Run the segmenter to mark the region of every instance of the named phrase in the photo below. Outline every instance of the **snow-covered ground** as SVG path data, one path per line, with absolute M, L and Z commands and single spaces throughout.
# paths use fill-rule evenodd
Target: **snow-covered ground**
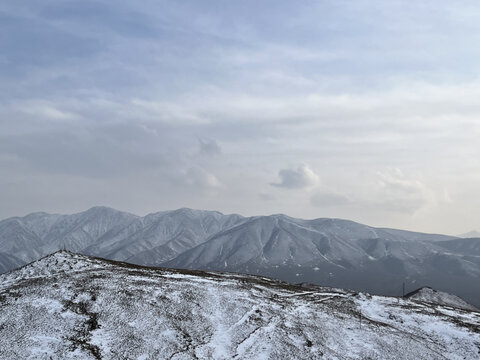
M 330 288 L 302 288 L 266 278 L 243 275 L 145 268 L 93 258 L 61 251 L 14 271 L 0 276 L 0 359 L 285 359 L 480 359 L 480 313 L 411 300 L 376 296 Z
M 450 306 L 457 308 L 468 310 L 478 311 L 480 310 L 468 303 L 462 299 L 452 294 L 447 293 L 433 289 L 429 287 L 423 287 L 406 295 L 409 299 L 414 300 L 419 302 L 423 302 L 436 304 Z

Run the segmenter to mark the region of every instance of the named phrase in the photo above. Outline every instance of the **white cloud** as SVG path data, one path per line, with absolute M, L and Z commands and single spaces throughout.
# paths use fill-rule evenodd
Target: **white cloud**
M 199 190 L 213 190 L 218 189 L 222 187 L 222 185 L 215 175 L 200 167 L 192 167 L 187 170 L 185 177 L 185 181 L 187 185 L 197 188 Z
M 37 120 L 58 121 L 66 121 L 78 118 L 78 115 L 74 113 L 71 109 L 65 110 L 53 102 L 45 100 L 28 100 L 24 101 L 20 101 L 14 102 L 6 106 L 2 110 L 0 107 L 0 113 L 3 111 L 14 113 L 26 114 Z
M 390 168 L 384 171 L 377 172 L 377 183 L 379 187 L 377 197 L 378 205 L 387 210 L 405 213 L 413 213 L 429 205 L 436 203 L 437 199 L 435 192 L 420 181 L 415 179 L 409 178 L 398 168 Z
M 179 103 L 162 101 L 163 100 L 154 101 L 139 99 L 132 99 L 130 105 L 125 106 L 130 110 L 130 114 L 135 114 L 151 121 L 158 122 L 173 123 L 196 124 L 205 124 L 210 121 L 197 112 L 192 111 L 186 106 Z
M 287 169 L 283 169 L 279 171 L 280 182 L 276 183 L 271 183 L 272 186 L 283 188 L 291 189 L 306 188 L 310 188 L 318 184 L 320 180 L 319 176 L 306 164 L 302 164 L 295 170 Z

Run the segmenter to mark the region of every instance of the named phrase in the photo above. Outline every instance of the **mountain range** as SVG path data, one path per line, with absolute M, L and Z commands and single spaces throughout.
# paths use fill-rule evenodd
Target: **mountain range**
M 383 297 L 326 287 L 301 287 L 271 279 L 251 275 L 144 267 L 62 251 L 58 251 L 21 268 L 0 276 L 0 357 L 6 359 L 293 359 L 382 359 L 386 360 L 409 359 L 423 360 L 476 359 L 480 354 L 480 312 L 465 309 L 466 304 L 456 297 L 430 289 L 420 289 L 408 298 Z
M 239 272 L 267 276 L 294 283 L 312 283 L 386 295 L 402 295 L 404 283 L 407 292 L 422 286 L 429 286 L 457 295 L 480 307 L 480 238 L 463 239 L 451 236 L 372 227 L 346 220 L 325 218 L 310 220 L 296 219 L 281 214 L 266 216 L 244 217 L 237 215 L 224 215 L 219 212 L 186 209 L 158 212 L 142 217 L 104 207 L 94 207 L 82 213 L 67 215 L 35 213 L 22 217 L 14 217 L 0 221 L 0 272 L 7 271 L 63 248 L 84 254 L 149 266 Z

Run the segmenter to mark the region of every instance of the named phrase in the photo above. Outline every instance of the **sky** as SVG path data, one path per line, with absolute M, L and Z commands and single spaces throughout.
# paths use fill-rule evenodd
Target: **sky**
M 146 1 L 27 1 L 7 0 L 0 2 L 0 219 L 40 211 L 71 214 L 99 204 L 142 215 L 157 211 L 185 207 L 251 215 L 285 214 L 304 218 L 332 217 L 349 219 L 370 225 L 456 235 L 480 227 L 480 5 L 478 1 L 408 0 L 228 1 Z

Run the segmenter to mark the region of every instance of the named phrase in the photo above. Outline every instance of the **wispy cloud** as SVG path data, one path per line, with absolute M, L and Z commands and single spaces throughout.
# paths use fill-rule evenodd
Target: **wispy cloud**
M 17 202 L 19 210 L 40 210 L 46 202 L 55 211 L 75 188 L 83 188 L 82 204 L 107 202 L 140 213 L 158 206 L 147 199 L 162 197 L 165 209 L 177 206 L 216 207 L 220 210 L 250 213 L 284 212 L 302 217 L 329 216 L 348 217 L 361 221 L 431 230 L 437 225 L 456 234 L 479 226 L 468 214 L 478 212 L 478 163 L 480 128 L 480 76 L 479 59 L 480 21 L 476 3 L 469 1 L 344 1 L 300 2 L 278 1 L 230 3 L 186 1 L 134 2 L 111 3 L 107 1 L 69 2 L 51 0 L 44 2 L 5 1 L 0 6 L 0 49 L 0 179 L 14 187 L 0 189 L 0 196 Z M 49 184 L 55 184 L 57 201 L 42 202 Z M 138 191 L 137 196 L 122 200 L 128 193 L 127 179 Z M 444 188 L 451 194 L 451 207 L 444 205 Z M 10 215 L 10 206 L 0 207 L 0 216 Z M 465 209 L 462 216 L 452 209 Z
M 215 175 L 202 168 L 198 167 L 192 167 L 187 170 L 185 177 L 185 181 L 189 186 L 193 186 L 197 190 L 201 191 L 208 190 L 212 190 L 219 189 L 222 185 Z
M 411 179 L 405 176 L 403 172 L 397 168 L 392 168 L 377 173 L 378 179 L 378 184 L 377 201 L 382 204 L 381 207 L 389 210 L 403 212 L 412 213 L 436 201 L 436 197 L 435 193 L 419 180 Z

